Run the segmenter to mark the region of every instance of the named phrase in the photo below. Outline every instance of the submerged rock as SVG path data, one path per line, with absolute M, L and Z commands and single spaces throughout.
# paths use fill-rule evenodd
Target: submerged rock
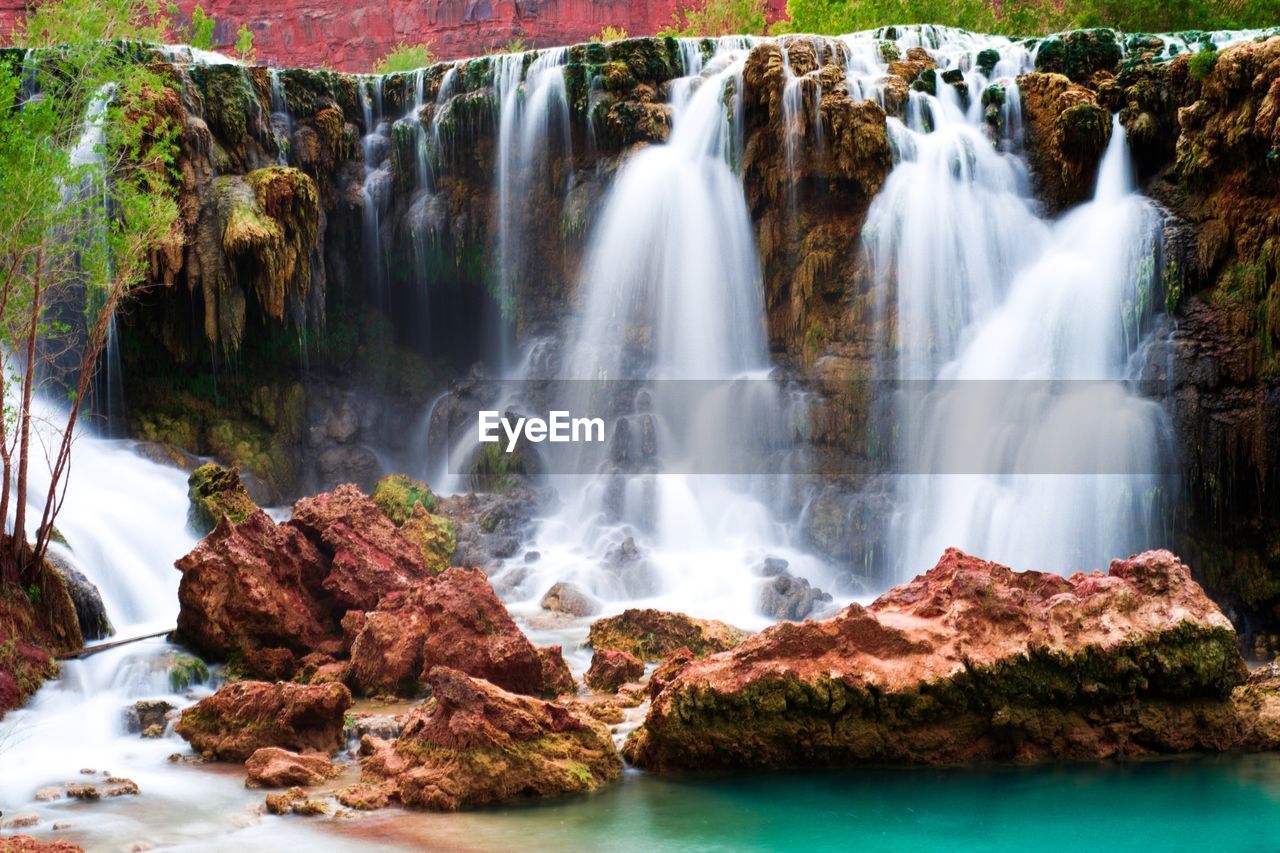
M 1108 574 L 1078 574 L 1068 578 L 1037 572 L 1017 573 L 951 549 L 930 572 L 886 593 L 868 607 L 853 604 L 828 621 L 780 624 L 746 640 L 732 651 L 688 664 L 655 698 L 646 721 L 625 745 L 628 757 L 640 767 L 661 771 L 716 768 L 838 766 L 869 762 L 948 763 L 995 759 L 1089 758 L 1277 744 L 1259 709 L 1269 701 L 1263 687 L 1254 688 L 1248 703 L 1237 690 L 1247 676 L 1231 625 L 1173 554 L 1161 550 L 1113 563 Z
M 287 682 L 275 683 L 244 681 L 227 685 L 184 711 L 176 727 L 177 733 L 191 743 L 192 748 L 208 758 L 227 761 L 244 761 L 265 746 L 297 751 L 333 752 L 343 747 L 344 716 L 352 701 L 350 691 L 341 684 L 303 685 Z
M 144 737 L 157 737 L 162 736 L 167 725 L 169 713 L 175 710 L 174 706 L 169 702 L 161 700 L 140 700 L 127 708 L 125 714 L 126 729 L 129 733 L 140 734 Z
M 352 682 L 365 695 L 388 693 L 410 696 L 418 694 L 429 670 L 438 665 L 448 666 L 513 691 L 533 695 L 544 693 L 543 660 L 514 622 L 479 569 L 452 568 L 438 576 L 425 579 L 409 589 L 385 597 L 377 609 L 365 614 L 351 644 Z
M 283 788 L 314 785 L 336 776 L 340 772 L 326 754 L 301 754 L 276 747 L 265 747 L 255 751 L 245 762 L 247 787 Z
M 718 621 L 692 618 L 683 614 L 647 609 L 629 609 L 618 615 L 598 620 L 591 625 L 587 644 L 596 649 L 611 649 L 626 652 L 643 661 L 654 662 L 663 660 L 671 653 L 683 647 L 700 656 L 727 650 L 737 645 L 747 636 L 747 632 Z
M 605 726 L 552 703 L 509 693 L 489 683 L 443 666 L 429 672 L 432 698 L 412 712 L 402 734 L 392 743 L 366 740 L 362 782 L 378 788 L 363 790 L 366 800 L 392 796 L 406 806 L 451 811 L 519 798 L 551 796 L 592 790 L 620 775 L 622 765 Z
M 638 680 L 644 673 L 644 663 L 634 656 L 624 651 L 609 649 L 597 649 L 593 655 L 590 667 L 585 676 L 586 685 L 599 692 L 606 693 L 614 692 L 625 683 Z
M 600 611 L 600 602 L 576 584 L 569 582 L 558 582 L 551 587 L 541 599 L 540 606 L 545 610 L 562 613 L 577 617 L 592 616 Z

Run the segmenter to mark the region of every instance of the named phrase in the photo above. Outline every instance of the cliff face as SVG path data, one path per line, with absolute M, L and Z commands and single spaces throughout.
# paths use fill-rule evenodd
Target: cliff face
M 566 112 L 552 115 L 536 151 L 515 153 L 502 142 L 503 75 L 530 73 L 532 57 L 488 57 L 377 80 L 331 72 L 212 66 L 175 66 L 167 103 L 184 128 L 180 162 L 183 231 L 155 260 L 156 284 L 120 320 L 129 432 L 172 456 L 197 453 L 240 465 L 270 501 L 352 480 L 369 486 L 383 468 L 418 465 L 424 413 L 435 394 L 493 349 L 499 318 L 508 317 L 521 341 L 561 336 L 589 230 L 618 166 L 633 149 L 665 140 L 671 129 L 670 89 L 692 49 L 710 57 L 713 44 L 639 39 L 570 48 L 563 67 Z M 1146 378 L 1165 383 L 1183 477 L 1169 542 L 1260 651 L 1274 650 L 1280 618 L 1280 547 L 1276 297 L 1280 136 L 1280 37 L 1223 50 L 1214 64 L 1156 60 L 1135 38 L 1124 59 L 1106 36 L 1087 32 L 1040 54 L 1040 68 L 1020 80 L 1032 177 L 1046 208 L 1061 209 L 1088 195 L 1115 111 L 1124 123 L 1144 188 L 1168 214 L 1161 275 L 1153 295 L 1171 332 L 1150 352 Z M 840 45 L 818 39 L 755 46 L 742 72 L 740 173 L 763 271 L 768 337 L 774 359 L 789 377 L 810 381 L 811 451 L 824 478 L 805 515 L 807 544 L 842 566 L 873 558 L 884 507 L 859 463 L 874 402 L 865 398 L 882 332 L 860 240 L 867 210 L 893 167 L 885 114 L 903 110 L 908 86 L 939 85 L 928 54 L 917 47 L 891 65 L 883 107 L 849 93 Z M 785 109 L 786 67 L 808 76 L 798 108 Z M 505 205 L 499 185 L 502 173 L 511 181 Z
M 266 4 L 227 0 L 179 0 L 179 19 L 185 18 L 198 5 L 218 22 L 214 33 L 215 45 L 226 50 L 234 44 L 239 27 L 244 24 L 253 32 L 256 57 L 278 67 L 324 67 L 353 72 L 368 72 L 376 61 L 400 43 L 417 44 L 429 41 L 438 57 L 448 59 L 478 55 L 520 39 L 530 48 L 585 42 L 607 26 L 623 29 L 633 36 L 651 35 L 670 25 L 676 10 L 686 5 L 679 0 L 398 0 L 376 5 L 353 3 L 342 0 L 291 0 Z M 23 0 L 0 0 L 0 36 L 10 31 L 29 5 Z M 769 0 L 769 20 L 785 19 L 785 0 Z

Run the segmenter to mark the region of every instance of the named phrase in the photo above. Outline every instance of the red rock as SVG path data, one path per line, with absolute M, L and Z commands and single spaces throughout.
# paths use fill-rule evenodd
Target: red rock
M 685 667 L 696 659 L 692 652 L 685 646 L 669 655 L 664 663 L 657 667 L 649 678 L 648 689 L 650 698 L 655 698 Z
M 629 653 L 610 649 L 596 649 L 593 655 L 591 664 L 585 676 L 586 685 L 599 692 L 612 694 L 625 683 L 641 678 L 644 673 L 644 663 Z
M 686 648 L 699 657 L 726 650 L 735 646 L 748 634 L 744 631 L 717 620 L 697 619 L 683 614 L 666 612 L 653 609 L 628 609 L 619 615 L 603 618 L 592 623 L 587 643 L 594 649 L 609 649 L 626 652 L 643 661 L 654 662 L 661 661 L 678 649 Z
M 244 681 L 227 685 L 184 711 L 176 727 L 177 733 L 190 742 L 196 751 L 209 758 L 228 761 L 244 761 L 263 747 L 276 747 L 296 751 L 333 752 L 343 747 L 344 716 L 352 701 L 350 691 L 341 684 L 304 685 L 287 682 L 275 683 Z
M 280 788 L 314 785 L 338 775 L 339 771 L 326 755 L 316 753 L 303 755 L 276 747 L 265 747 L 255 751 L 245 762 L 247 774 L 246 786 Z
M 229 653 L 261 648 L 281 648 L 304 654 L 318 650 L 338 651 L 336 622 L 330 611 L 315 598 L 327 573 L 327 560 L 297 527 L 277 524 L 259 510 L 236 526 L 224 520 L 175 566 L 183 573 L 179 588 L 178 634 L 183 641 L 213 659 L 224 659 Z
M 541 694 L 545 697 L 551 697 L 576 694 L 577 688 L 576 682 L 563 656 L 562 647 L 558 646 L 537 649 L 542 663 L 542 673 L 543 677 Z
M 42 841 L 28 835 L 9 835 L 0 838 L 0 853 L 84 853 L 83 847 L 64 841 Z
M 368 613 L 351 649 L 352 683 L 368 696 L 386 693 L 416 695 L 428 671 L 437 665 L 448 666 L 515 692 L 536 695 L 544 691 L 543 662 L 537 651 L 515 624 L 480 570 L 452 568 L 435 577 L 429 577 L 408 590 L 385 597 L 378 609 Z
M 382 511 L 378 506 L 355 485 L 347 484 L 320 495 L 299 500 L 295 505 L 290 523 L 304 532 L 330 556 L 330 571 L 321 585 L 344 609 L 373 610 L 384 595 L 409 588 L 414 583 L 432 574 L 423 562 L 420 550 Z
M 1159 550 L 1113 564 L 1109 573 L 1078 574 L 1068 578 L 1037 572 L 1017 573 L 951 549 L 930 572 L 891 590 L 866 608 L 854 604 L 829 620 L 776 625 L 727 652 L 687 664 L 655 698 L 645 723 L 626 744 L 627 755 L 640 767 L 659 770 L 738 767 L 837 766 L 869 762 L 943 763 L 993 759 L 1079 758 L 1225 748 L 1267 739 L 1266 728 L 1235 692 L 1247 673 L 1231 625 L 1173 554 Z
M 428 675 L 433 698 L 412 711 L 402 734 L 392 743 L 367 738 L 362 782 L 385 785 L 406 806 L 449 811 L 530 796 L 548 796 L 592 790 L 620 775 L 621 762 L 604 725 L 555 704 L 507 692 L 487 682 L 446 667 L 434 667 Z

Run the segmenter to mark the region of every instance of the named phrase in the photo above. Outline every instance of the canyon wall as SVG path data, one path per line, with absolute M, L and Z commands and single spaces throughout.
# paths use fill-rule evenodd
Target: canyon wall
M 178 0 L 180 24 L 198 4 L 217 23 L 214 34 L 215 49 L 230 50 L 242 24 L 253 32 L 256 58 L 276 67 L 324 67 L 359 73 L 371 70 L 375 62 L 398 44 L 430 43 L 435 54 L 443 59 L 477 56 L 520 39 L 528 48 L 583 43 L 609 25 L 633 36 L 651 35 L 671 25 L 677 10 L 692 4 L 679 0 L 396 0 L 376 5 L 352 3 L 345 0 L 293 0 L 266 4 L 232 0 Z M 0 42 L 28 7 L 24 0 L 0 0 Z M 785 0 L 768 0 L 769 21 L 786 18 Z

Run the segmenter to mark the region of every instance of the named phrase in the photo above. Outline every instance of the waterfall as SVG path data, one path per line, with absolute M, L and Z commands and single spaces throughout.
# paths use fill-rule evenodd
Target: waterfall
M 593 406 L 621 404 L 627 412 L 605 451 L 585 446 L 559 490 L 563 509 L 542 522 L 531 548 L 542 556 L 535 564 L 513 559 L 504 581 L 535 602 L 555 581 L 574 581 L 608 602 L 643 600 L 657 606 L 754 625 L 765 622 L 757 612 L 758 582 L 751 570 L 768 555 L 785 555 L 799 575 L 821 574 L 821 563 L 791 547 L 789 526 L 776 519 L 766 498 L 779 484 L 740 470 L 716 469 L 714 462 L 726 448 L 750 451 L 776 446 L 791 408 L 769 376 L 760 265 L 740 180 L 728 163 L 738 160 L 741 76 L 747 53 L 739 39 L 723 40 L 704 68 L 699 55 L 682 45 L 689 75 L 672 86 L 673 129 L 669 141 L 633 153 L 619 171 L 591 230 L 580 282 L 580 303 L 568 325 L 561 392 L 570 411 L 601 411 Z M 619 454 L 639 457 L 630 464 L 616 464 Z
M 899 160 L 869 213 L 863 237 L 867 261 L 875 275 L 881 331 L 889 361 L 883 374 L 897 383 L 891 401 L 902 470 L 895 483 L 887 582 L 909 578 L 931 566 L 946 547 L 955 546 L 1014 566 L 1066 572 L 1105 565 L 1109 559 L 1166 543 L 1158 519 L 1164 479 L 1159 472 L 1169 457 L 1169 428 L 1159 404 L 1137 396 L 1126 384 L 1131 360 L 1150 327 L 1162 218 L 1152 204 L 1133 192 L 1123 128 L 1117 119 L 1099 171 L 1094 198 L 1054 222 L 1042 216 L 1030 192 L 1025 164 L 1016 154 L 1019 114 L 1007 111 L 1002 123 L 1004 138 L 993 145 L 976 94 L 998 81 L 1010 105 L 1019 102 L 1014 75 L 1031 68 L 1026 51 L 1005 41 L 934 31 L 909 34 L 902 42 L 929 41 L 942 69 L 963 66 L 970 104 L 939 77 L 937 96 L 912 90 L 904 122 L 890 117 L 890 134 Z M 989 81 L 968 58 L 986 46 L 1001 55 Z

